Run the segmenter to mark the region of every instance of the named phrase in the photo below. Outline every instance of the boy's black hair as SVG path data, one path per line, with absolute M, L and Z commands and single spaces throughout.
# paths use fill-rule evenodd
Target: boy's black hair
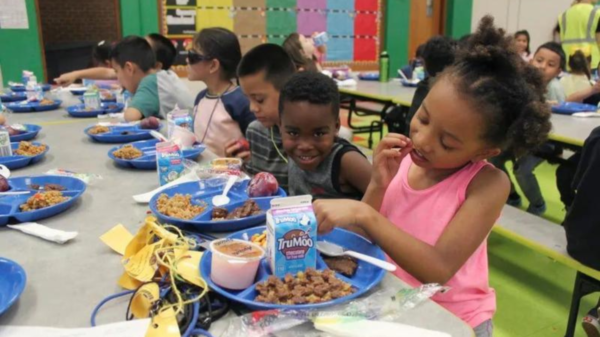
M 550 108 L 545 99 L 546 86 L 543 81 L 541 72 L 532 66 L 525 64 L 515 50 L 513 37 L 505 35 L 504 29 L 495 28 L 493 16 L 485 16 L 480 22 L 478 29 L 466 42 L 465 47 L 459 49 L 456 62 L 435 79 L 433 86 L 447 80 L 461 97 L 468 100 L 477 112 L 482 115 L 485 125 L 480 136 L 489 144 L 510 151 L 517 157 L 535 149 L 546 141 L 551 127 L 550 120 Z
M 335 81 L 319 72 L 305 71 L 295 74 L 290 78 L 280 91 L 279 105 L 280 119 L 284 112 L 284 102 L 301 102 L 303 101 L 318 105 L 330 105 L 332 113 L 336 120 L 339 118 L 339 90 Z
M 435 76 L 449 66 L 454 63 L 457 46 L 456 41 L 449 37 L 441 36 L 435 36 L 430 39 L 427 42 L 424 46 L 423 53 L 424 66 L 429 76 Z
M 415 58 L 421 58 L 423 57 L 423 53 L 425 48 L 425 44 L 420 44 L 417 48 L 415 54 Z
M 111 51 L 111 60 L 115 61 L 120 67 L 124 67 L 127 62 L 130 62 L 136 65 L 145 73 L 154 68 L 156 61 L 155 55 L 149 43 L 144 38 L 137 36 L 128 36 L 118 43 Z
M 98 44 L 94 46 L 92 53 L 93 60 L 94 62 L 94 66 L 97 66 L 111 60 L 110 56 L 114 44 L 111 42 L 103 40 L 98 43 Z
M 259 73 L 264 71 L 265 80 L 273 85 L 280 92 L 287 81 L 296 71 L 296 67 L 287 52 L 279 45 L 266 43 L 255 47 L 246 53 L 243 57 L 238 67 L 237 72 L 239 78 Z
M 173 64 L 177 55 L 177 51 L 171 40 L 160 34 L 154 33 L 148 35 L 148 38 L 153 42 L 150 44 L 155 55 L 156 61 L 162 63 L 162 70 L 169 70 Z
M 517 31 L 514 35 L 515 39 L 519 36 L 522 35 L 526 37 L 527 39 L 527 44 L 526 51 L 527 55 L 529 55 L 531 54 L 530 47 L 530 35 L 528 31 L 526 30 L 519 30 L 521 31 Z
M 536 55 L 541 49 L 546 49 L 551 51 L 559 55 L 560 59 L 560 69 L 565 70 L 566 68 L 566 57 L 563 49 L 561 45 L 561 44 L 554 42 L 547 42 L 538 47 L 536 51 Z
M 224 28 L 216 27 L 203 29 L 194 37 L 194 45 L 198 47 L 204 54 L 204 55 L 219 61 L 224 79 L 229 80 L 236 77 L 236 70 L 242 57 L 240 44 L 236 35 L 232 32 Z
M 591 79 L 591 72 L 590 68 L 591 58 L 586 56 L 581 50 L 577 50 L 576 52 L 569 57 L 569 66 L 572 73 L 580 74 L 582 73 L 586 75 L 588 79 Z

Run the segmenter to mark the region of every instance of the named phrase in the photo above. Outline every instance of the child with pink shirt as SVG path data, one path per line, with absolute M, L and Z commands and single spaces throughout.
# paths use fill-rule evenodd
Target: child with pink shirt
M 374 172 L 362 202 L 343 200 L 317 200 L 314 205 L 321 233 L 326 233 L 336 226 L 346 227 L 368 236 L 386 252 L 390 260 L 400 268 L 394 274 L 413 287 L 423 283 L 439 283 L 450 287 L 451 291 L 436 295 L 433 299 L 473 327 L 477 337 L 492 337 L 492 320 L 496 307 L 495 292 L 488 284 L 487 237 L 499 215 L 511 189 L 508 176 L 485 161 L 508 148 L 522 155 L 546 140 L 550 127 L 550 110 L 544 99 L 545 87 L 538 71 L 523 62 L 512 46 L 512 40 L 493 25 L 493 19 L 489 16 L 482 19 L 478 30 L 467 42 L 468 46 L 460 50 L 455 63 L 436 76 L 429 93 L 411 122 L 410 138 L 397 134 L 389 134 L 381 142 L 374 154 Z

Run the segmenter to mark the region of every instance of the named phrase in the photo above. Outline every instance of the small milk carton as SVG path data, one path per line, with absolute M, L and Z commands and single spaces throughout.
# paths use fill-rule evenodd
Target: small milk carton
M 89 90 L 84 93 L 83 97 L 84 103 L 85 108 L 89 108 L 95 110 L 96 110 L 100 109 L 101 105 L 100 95 L 98 91 L 96 90 Z
M 184 171 L 183 156 L 181 151 L 177 145 L 172 142 L 160 142 L 156 144 L 157 168 L 160 186 L 164 185 L 179 178 Z
M 12 151 L 9 132 L 4 129 L 3 129 L 1 130 L 0 131 L 0 157 L 12 156 Z
M 311 204 L 312 199 L 311 195 L 272 199 L 271 208 L 267 213 L 267 260 L 275 277 L 281 278 L 289 273 L 293 275 L 308 268 L 316 268 L 317 253 L 316 249 L 317 233 L 317 221 Z

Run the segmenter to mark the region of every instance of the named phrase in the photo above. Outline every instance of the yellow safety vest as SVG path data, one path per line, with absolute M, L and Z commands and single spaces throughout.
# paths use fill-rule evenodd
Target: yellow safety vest
M 581 50 L 586 56 L 591 56 L 592 60 L 591 66 L 594 70 L 600 61 L 600 51 L 596 39 L 596 29 L 600 20 L 600 8 L 589 4 L 576 4 L 566 11 L 558 18 L 560 29 L 560 34 L 562 46 L 567 58 L 567 64 L 570 56 L 574 54 L 577 50 Z

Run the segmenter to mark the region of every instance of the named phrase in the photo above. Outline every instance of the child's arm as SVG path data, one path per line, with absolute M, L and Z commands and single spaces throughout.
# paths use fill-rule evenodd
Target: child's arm
M 595 85 L 583 90 L 573 93 L 566 98 L 567 103 L 568 102 L 577 102 L 581 103 L 582 102 L 589 97 L 595 94 L 600 93 L 600 81 L 595 84 Z
M 124 115 L 125 120 L 128 122 L 136 121 L 141 120 L 145 117 L 144 116 L 141 111 L 136 108 L 132 107 L 130 107 L 125 110 Z
M 71 84 L 77 80 L 82 78 L 98 80 L 108 80 L 117 79 L 116 74 L 113 69 L 109 68 L 95 67 L 97 68 L 92 68 L 75 71 L 63 74 L 59 77 L 54 80 L 58 85 L 63 86 L 67 86 Z
M 331 200 L 317 200 L 314 205 L 320 232 L 327 232 L 338 224 L 347 224 L 357 226 L 362 229 L 401 267 L 423 283 L 437 283 L 444 284 L 455 274 L 486 238 L 499 215 L 508 196 L 510 188 L 508 178 L 500 170 L 485 167 L 473 180 L 467 190 L 466 200 L 448 225 L 435 245 L 426 244 L 400 229 L 372 208 L 363 203 L 353 201 Z
M 358 152 L 354 151 L 344 153 L 341 159 L 340 182 L 342 184 L 350 185 L 364 194 L 368 186 L 371 179 L 372 170 L 372 166 L 364 156 Z

